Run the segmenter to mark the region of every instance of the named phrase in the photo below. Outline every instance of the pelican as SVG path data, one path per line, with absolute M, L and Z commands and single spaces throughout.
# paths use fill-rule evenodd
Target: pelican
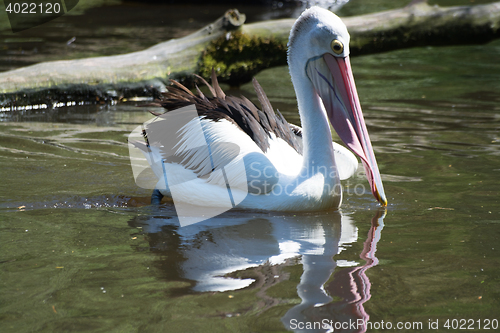
M 163 196 L 205 207 L 219 207 L 229 195 L 233 207 L 277 211 L 312 211 L 339 207 L 342 200 L 341 180 L 349 178 L 356 171 L 358 164 L 355 154 L 361 159 L 372 193 L 382 206 L 387 205 L 380 174 L 366 127 L 354 81 L 349 58 L 349 35 L 346 27 L 339 17 L 324 8 L 312 7 L 302 13 L 292 27 L 288 44 L 288 61 L 291 78 L 296 94 L 302 128 L 288 123 L 279 111 L 275 112 L 258 82 L 254 78 L 253 82 L 262 110 L 244 97 L 227 96 L 221 89 L 213 72 L 211 85 L 199 77 L 208 87 L 214 97 L 206 97 L 197 86 L 196 94 L 174 80 L 173 86 L 154 104 L 166 108 L 166 114 L 183 107 L 195 105 L 197 116 L 174 133 L 178 136 L 174 156 L 167 156 L 161 143 L 154 144 L 149 133 L 145 134 L 147 148 L 142 147 L 145 157 L 159 180 L 152 196 L 152 203 L 159 203 Z M 333 142 L 329 123 L 349 149 Z M 195 148 L 209 146 L 208 150 Z M 162 130 L 156 126 L 156 133 Z M 175 199 L 173 191 L 175 184 Z

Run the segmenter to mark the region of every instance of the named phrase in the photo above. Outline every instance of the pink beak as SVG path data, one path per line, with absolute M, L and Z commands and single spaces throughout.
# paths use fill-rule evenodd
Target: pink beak
M 342 58 L 333 56 L 332 54 L 326 53 L 322 58 L 318 57 L 314 62 L 309 64 L 307 70 L 310 78 L 315 88 L 322 100 L 328 116 L 333 127 L 343 141 L 355 154 L 359 156 L 363 164 L 372 192 L 375 197 L 383 206 L 387 206 L 387 200 L 385 195 L 381 177 L 363 116 L 351 68 L 349 57 Z

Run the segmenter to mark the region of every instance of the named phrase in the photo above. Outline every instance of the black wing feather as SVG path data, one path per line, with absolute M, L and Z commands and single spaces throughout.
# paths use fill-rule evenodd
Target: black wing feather
M 269 141 L 271 133 L 284 140 L 299 153 L 302 154 L 302 146 L 297 139 L 300 134 L 299 127 L 288 123 L 279 111 L 275 113 L 270 102 L 262 88 L 254 77 L 253 83 L 257 96 L 262 107 L 262 111 L 258 109 L 256 105 L 242 95 L 241 98 L 231 96 L 227 96 L 222 90 L 219 85 L 214 71 L 212 71 L 212 86 L 200 76 L 196 75 L 197 78 L 208 87 L 213 97 L 206 97 L 196 85 L 197 94 L 193 93 L 183 85 L 177 82 L 172 80 L 172 86 L 169 87 L 167 92 L 163 93 L 161 98 L 148 105 L 164 107 L 168 112 L 183 107 L 194 104 L 200 117 L 214 121 L 225 119 L 233 123 L 250 136 L 263 152 L 266 152 L 269 147 Z M 150 112 L 157 116 L 161 114 L 155 112 Z

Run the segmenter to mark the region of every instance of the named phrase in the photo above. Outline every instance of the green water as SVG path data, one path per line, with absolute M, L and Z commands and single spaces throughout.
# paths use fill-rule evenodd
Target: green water
M 381 322 L 411 326 L 398 331 L 457 331 L 459 327 L 492 333 L 500 318 L 500 203 L 500 41 L 480 46 L 418 48 L 353 58 L 352 65 L 362 105 L 389 201 L 385 217 L 370 193 L 356 191 L 367 182 L 361 174 L 345 182 L 343 209 L 313 214 L 285 214 L 233 211 L 208 221 L 183 228 L 179 227 L 171 202 L 157 208 L 148 206 L 150 192 L 135 185 L 128 157 L 127 134 L 150 117 L 132 102 L 115 105 L 61 108 L 45 112 L 1 113 L 0 121 L 0 332 L 283 332 L 299 323 L 367 319 L 372 325 L 370 332 L 389 331 L 380 327 Z M 285 66 L 261 72 L 257 77 L 273 103 L 290 122 L 298 123 L 293 91 Z M 254 97 L 251 84 L 231 93 Z M 439 330 L 428 327 L 437 322 Z
M 171 203 L 158 210 L 147 206 L 149 191 L 136 187 L 128 160 L 127 133 L 150 117 L 132 104 L 57 109 L 48 113 L 5 115 L 0 127 L 0 155 L 2 186 L 0 209 L 0 299 L 1 332 L 202 332 L 245 332 L 286 331 L 284 322 L 298 308 L 310 320 L 339 318 L 341 312 L 357 318 L 348 297 L 334 292 L 353 268 L 367 266 L 365 277 L 372 285 L 362 305 L 371 322 L 421 322 L 423 328 L 406 331 L 427 331 L 429 321 L 439 320 L 440 329 L 449 320 L 470 319 L 476 330 L 499 316 L 500 245 L 499 189 L 500 183 L 500 66 L 498 60 L 500 42 L 482 46 L 412 49 L 351 59 L 355 78 L 390 203 L 374 255 L 378 265 L 360 258 L 365 240 L 371 241 L 370 228 L 378 207 L 370 193 L 355 192 L 356 184 L 367 184 L 362 175 L 348 181 L 341 213 L 329 212 L 304 215 L 267 214 L 239 211 L 231 212 L 209 222 L 182 228 L 177 225 Z M 268 70 L 257 76 L 273 103 L 292 121 L 297 122 L 292 90 L 285 67 Z M 304 271 L 323 277 L 311 285 L 320 293 L 309 297 L 310 306 L 297 292 Z M 309 260 L 328 263 L 322 271 L 304 264 Z M 322 304 L 321 284 L 332 299 L 315 308 L 315 301 Z M 279 246 L 302 243 L 301 249 L 287 252 Z M 228 276 L 220 285 L 209 284 L 216 275 Z M 253 96 L 249 84 L 237 92 Z M 346 225 L 353 225 L 351 232 L 339 232 Z

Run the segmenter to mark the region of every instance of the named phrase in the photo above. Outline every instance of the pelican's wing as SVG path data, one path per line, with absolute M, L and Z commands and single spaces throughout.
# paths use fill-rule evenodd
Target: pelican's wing
M 157 100 L 149 105 L 163 106 L 168 112 L 191 105 L 195 105 L 198 117 L 183 127 L 179 133 L 179 138 L 173 141 L 179 142 L 174 155 L 162 154 L 167 163 L 178 164 L 192 171 L 197 177 L 213 185 L 247 188 L 250 193 L 260 194 L 269 193 L 277 183 L 284 164 L 297 162 L 297 156 L 301 157 L 302 147 L 298 145 L 295 134 L 279 111 L 275 113 L 264 91 L 254 78 L 253 84 L 262 107 L 260 111 L 256 105 L 244 97 L 227 96 L 220 88 L 214 71 L 212 71 L 212 87 L 203 78 L 198 77 L 209 89 L 213 97 L 206 97 L 199 89 L 196 95 L 180 83 L 172 81 L 173 86 Z M 283 151 L 292 156 L 291 160 L 275 157 L 283 157 Z M 271 149 L 272 145 L 279 148 L 279 154 Z
M 332 142 L 334 152 L 335 160 L 338 170 L 341 181 L 347 179 L 354 175 L 357 170 L 358 166 L 358 161 L 354 154 L 348 149 L 343 146 L 336 143 Z M 289 124 L 291 130 L 296 136 L 296 140 L 302 147 L 302 131 L 301 127 L 293 124 Z
M 203 78 L 197 76 L 209 89 L 214 97 L 207 97 L 198 89 L 197 96 L 184 86 L 176 81 L 171 80 L 173 85 L 169 87 L 167 92 L 162 93 L 162 97 L 145 106 L 163 106 L 167 111 L 175 110 L 190 105 L 195 105 L 200 118 L 207 119 L 217 122 L 224 119 L 232 123 L 240 130 L 247 134 L 265 154 L 270 144 L 269 140 L 274 136 L 283 140 L 300 154 L 303 153 L 295 141 L 295 137 L 289 127 L 286 121 L 279 111 L 275 113 L 266 95 L 256 79 L 252 81 L 263 110 L 259 110 L 255 104 L 243 96 L 239 97 L 225 95 L 219 85 L 214 71 L 212 71 L 212 86 L 207 83 Z M 155 116 L 160 114 L 151 111 Z
M 335 160 L 338 170 L 341 181 L 347 179 L 354 175 L 357 170 L 358 166 L 358 161 L 354 154 L 348 149 L 343 146 L 333 142 L 332 143 L 334 151 Z
M 181 130 L 179 143 L 175 156 L 167 162 L 180 164 L 194 172 L 198 178 L 205 179 L 207 183 L 224 187 L 229 185 L 233 188 L 247 189 L 249 193 L 262 194 L 269 193 L 279 180 L 279 175 L 277 169 L 256 143 L 234 123 L 225 119 L 215 121 L 201 117 L 201 119 L 196 119 L 189 123 Z

